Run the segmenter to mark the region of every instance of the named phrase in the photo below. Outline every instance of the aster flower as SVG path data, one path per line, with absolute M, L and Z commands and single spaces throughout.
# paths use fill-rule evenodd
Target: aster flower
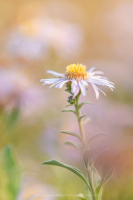
M 81 90 L 82 95 L 85 96 L 86 94 L 86 90 L 87 90 L 89 85 L 92 85 L 96 95 L 97 100 L 99 96 L 99 91 L 101 91 L 105 96 L 105 94 L 101 89 L 97 87 L 97 85 L 108 86 L 112 91 L 114 87 L 114 84 L 111 82 L 107 80 L 108 79 L 99 75 L 103 74 L 103 72 L 99 71 L 92 71 L 96 68 L 94 67 L 93 66 L 90 70 L 86 71 L 86 66 L 81 64 L 71 64 L 66 67 L 66 70 L 64 74 L 55 72 L 56 71 L 48 70 L 47 73 L 51 73 L 54 77 L 55 76 L 59 78 L 47 79 L 42 79 L 39 81 L 44 82 L 43 85 L 51 84 L 50 88 L 54 86 L 57 88 L 62 88 L 65 83 L 71 82 L 71 91 L 73 94 L 73 98 L 75 98 Z

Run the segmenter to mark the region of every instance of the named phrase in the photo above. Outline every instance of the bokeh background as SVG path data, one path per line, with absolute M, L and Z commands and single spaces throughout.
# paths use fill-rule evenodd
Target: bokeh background
M 52 88 L 49 91 L 48 86 L 42 86 L 39 79 L 51 77 L 46 71 L 50 69 L 63 73 L 67 65 L 75 63 L 81 63 L 86 65 L 88 69 L 95 65 L 97 70 L 104 71 L 109 80 L 115 83 L 115 89 L 112 93 L 107 87 L 103 88 L 107 96 L 105 97 L 101 92 L 100 97 L 97 101 L 94 92 L 90 86 L 86 97 L 82 97 L 81 101 L 91 100 L 92 105 L 85 105 L 82 112 L 87 114 L 91 120 L 86 126 L 86 134 L 88 138 L 95 133 L 103 131 L 108 133 L 108 136 L 98 139 L 94 145 L 100 150 L 108 147 L 111 149 L 101 156 L 96 164 L 100 174 L 103 163 L 111 157 L 121 155 L 116 164 L 113 176 L 107 184 L 104 191 L 103 200 L 133 200 L 133 91 L 133 1 L 129 0 L 119 0 L 114 1 L 108 0 L 86 0 L 82 1 L 78 0 L 5 0 L 0 0 L 0 139 L 0 200 L 38 200 L 77 199 L 76 197 L 58 196 L 54 194 L 73 194 L 84 193 L 84 187 L 81 181 L 77 177 L 67 170 L 56 167 L 50 167 L 41 165 L 42 161 L 56 159 L 68 164 L 76 166 L 85 173 L 81 157 L 73 148 L 67 147 L 63 144 L 66 139 L 73 139 L 58 132 L 61 130 L 70 130 L 79 132 L 76 119 L 72 114 L 66 113 L 61 113 L 61 109 L 66 107 L 68 94 L 63 90 Z

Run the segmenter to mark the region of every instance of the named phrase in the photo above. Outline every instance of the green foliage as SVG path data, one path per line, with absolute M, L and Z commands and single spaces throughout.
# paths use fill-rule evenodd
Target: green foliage
M 16 197 L 20 188 L 20 167 L 15 157 L 15 155 L 12 147 L 11 146 L 7 146 L 1 151 L 0 156 L 0 172 L 1 170 L 0 177 L 0 199 L 14 200 Z
M 19 109 L 14 109 L 11 113 L 7 114 L 9 113 L 4 114 L 6 115 L 5 118 L 7 126 L 7 128 L 11 128 L 13 125 L 14 127 L 14 125 L 18 119 L 20 111 L 19 113 Z

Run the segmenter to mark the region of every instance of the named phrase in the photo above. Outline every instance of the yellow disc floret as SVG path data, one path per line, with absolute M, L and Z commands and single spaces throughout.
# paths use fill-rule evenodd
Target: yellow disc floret
M 76 64 L 78 65 L 74 64 L 70 64 L 72 65 L 68 65 L 66 68 L 65 77 L 71 80 L 72 79 L 74 79 L 78 81 L 83 80 L 84 80 L 88 77 L 87 76 L 86 66 L 81 64 Z

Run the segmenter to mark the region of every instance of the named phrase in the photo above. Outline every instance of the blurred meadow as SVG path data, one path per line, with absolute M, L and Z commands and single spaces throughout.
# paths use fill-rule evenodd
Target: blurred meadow
M 104 71 L 109 80 L 115 83 L 115 88 L 113 92 L 107 88 L 103 88 L 106 94 L 106 98 L 101 92 L 100 97 L 97 101 L 93 90 L 90 86 L 86 96 L 80 99 L 86 101 L 91 101 L 93 105 L 84 105 L 82 112 L 90 117 L 90 121 L 85 127 L 87 138 L 98 132 L 107 132 L 108 136 L 100 138 L 93 145 L 100 149 L 110 147 L 109 151 L 100 156 L 96 164 L 100 174 L 102 165 L 107 159 L 111 160 L 112 156 L 121 156 L 115 164 L 113 176 L 106 186 L 104 191 L 103 200 L 133 200 L 133 91 L 133 1 L 129 0 L 118 0 L 114 1 L 104 0 L 99 1 L 95 0 L 86 0 L 82 1 L 76 0 L 5 0 L 0 0 L 0 139 L 0 200 L 59 200 L 78 199 L 77 197 L 59 196 L 56 194 L 75 194 L 84 193 L 84 188 L 82 182 L 74 175 L 70 172 L 57 167 L 48 167 L 40 164 L 46 160 L 57 159 L 63 162 L 77 167 L 85 174 L 84 167 L 80 156 L 77 151 L 71 147 L 67 147 L 62 143 L 70 137 L 59 133 L 62 130 L 70 130 L 79 133 L 77 122 L 73 114 L 65 113 L 61 113 L 61 109 L 66 107 L 68 94 L 63 90 L 41 86 L 40 79 L 52 77 L 51 75 L 46 74 L 46 70 L 52 70 L 63 73 L 67 65 L 75 63 L 81 63 L 86 65 L 88 69 L 95 65 L 97 70 Z

